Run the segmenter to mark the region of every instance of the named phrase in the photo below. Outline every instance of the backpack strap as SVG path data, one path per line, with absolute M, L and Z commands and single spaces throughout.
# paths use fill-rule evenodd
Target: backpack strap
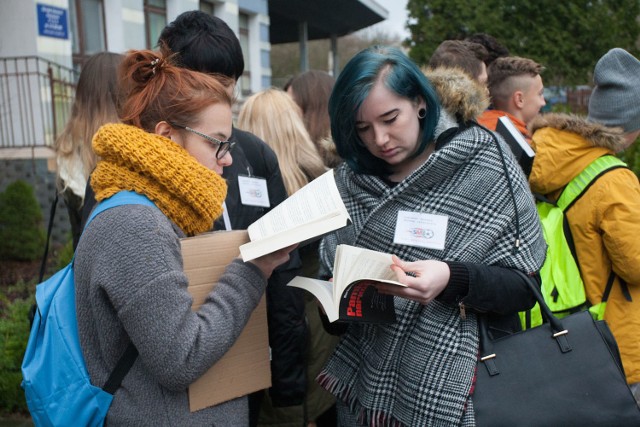
M 583 170 L 580 174 L 575 177 L 566 185 L 556 203 L 565 213 L 586 191 L 600 176 L 609 171 L 614 169 L 627 167 L 626 163 L 612 155 L 605 155 L 596 159 Z
M 145 196 L 132 191 L 120 191 L 112 196 L 99 202 L 90 215 L 85 225 L 85 230 L 93 219 L 102 212 L 113 207 L 130 204 L 136 204 L 150 206 L 156 206 L 152 201 Z
M 58 203 L 59 197 L 58 191 L 56 189 L 54 200 L 51 205 L 45 247 L 40 269 L 37 283 L 42 283 L 44 276 L 46 268 L 51 236 L 54 223 L 56 208 Z M 27 314 L 28 319 L 30 328 L 32 326 L 34 321 L 35 315 L 38 310 L 37 304 L 35 302 L 30 308 Z
M 580 267 L 575 246 L 566 213 L 582 196 L 599 177 L 611 170 L 628 166 L 623 161 L 612 155 L 605 155 L 596 159 L 585 168 L 580 174 L 575 177 L 567 184 L 556 202 L 552 202 L 547 200 L 538 199 L 555 205 L 563 210 L 563 227 L 565 238 L 574 259 L 579 269 Z
M 618 158 L 612 155 L 605 155 L 596 159 L 566 185 L 556 203 L 564 212 L 571 208 L 597 179 L 604 174 L 612 170 L 620 168 L 628 168 L 627 164 Z M 616 276 L 612 269 L 607 282 L 601 303 L 593 306 L 603 316 L 605 307 Z M 563 227 L 567 243 L 579 269 L 579 264 L 574 243 L 566 215 L 563 216 Z M 628 301 L 632 300 L 626 284 L 620 277 L 619 280 L 623 294 Z
M 133 365 L 138 355 L 138 351 L 134 344 L 130 342 L 111 373 L 108 379 L 102 388 L 106 392 L 113 395 L 120 386 L 124 378 Z
M 58 203 L 59 197 L 58 191 L 56 189 L 55 193 L 55 197 L 52 203 L 50 211 L 50 215 L 48 224 L 46 241 L 45 246 L 43 257 L 39 274 L 38 283 L 42 283 L 44 276 L 47 262 L 50 240 L 54 223 L 56 208 Z
M 121 385 L 122 381 L 134 363 L 138 355 L 138 351 L 134 344 L 130 342 L 118 361 L 102 389 L 106 392 L 113 395 Z M 145 196 L 131 191 L 122 191 L 98 203 L 87 220 L 85 230 L 96 216 L 108 209 L 118 206 L 130 204 L 135 204 L 149 206 L 156 206 L 152 201 Z

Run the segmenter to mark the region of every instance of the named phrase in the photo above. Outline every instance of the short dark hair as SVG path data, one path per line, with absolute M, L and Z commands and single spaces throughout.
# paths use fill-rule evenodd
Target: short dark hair
M 179 65 L 200 72 L 220 74 L 232 78 L 237 81 L 244 71 L 244 59 L 239 40 L 229 26 L 218 17 L 197 10 L 184 12 L 164 28 L 159 37 L 158 44 L 161 50 L 166 50 L 178 54 L 176 60 Z
M 434 68 L 442 67 L 451 68 L 459 68 L 469 74 L 473 79 L 477 79 L 483 69 L 482 65 L 488 55 L 486 49 L 480 44 L 462 40 L 444 40 L 436 49 L 433 53 L 429 61 L 429 67 Z
M 483 46 L 486 50 L 488 54 L 486 60 L 485 58 L 485 63 L 487 67 L 497 58 L 502 57 L 509 56 L 510 53 L 508 48 L 503 45 L 494 37 L 488 34 L 484 33 L 476 33 L 464 39 L 471 42 L 477 43 Z

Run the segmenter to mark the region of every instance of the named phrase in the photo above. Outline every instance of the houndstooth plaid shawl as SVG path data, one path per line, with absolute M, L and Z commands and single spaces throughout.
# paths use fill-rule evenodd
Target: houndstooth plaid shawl
M 430 156 L 426 163 L 392 189 L 378 177 L 354 174 L 345 164 L 336 169 L 336 182 L 354 224 L 325 237 L 321 244 L 321 274 L 331 276 L 336 244 L 344 243 L 395 254 L 407 261 L 426 259 L 453 260 L 516 268 L 528 273 L 538 271 L 545 257 L 545 248 L 534 203 L 525 178 L 506 145 L 497 142 L 482 128 L 474 126 L 460 131 L 450 142 Z M 318 379 L 323 386 L 347 404 L 363 425 L 445 426 L 458 425 L 475 425 L 471 401 L 469 397 L 477 359 L 478 341 L 476 317 L 468 312 L 465 320 L 461 319 L 458 308 L 433 301 L 426 305 L 396 297 L 397 323 L 383 325 L 352 324 Z M 393 244 L 397 213 L 401 210 L 430 213 L 449 216 L 445 250 L 437 250 Z M 505 155 L 506 172 L 497 145 Z M 506 173 L 510 176 L 513 192 L 509 190 Z M 514 244 L 519 234 L 520 246 L 517 250 Z M 513 208 L 517 205 L 518 219 Z

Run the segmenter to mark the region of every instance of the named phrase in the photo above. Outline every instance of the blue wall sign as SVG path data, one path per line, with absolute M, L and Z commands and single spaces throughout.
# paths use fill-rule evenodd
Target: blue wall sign
M 49 5 L 37 4 L 38 26 L 39 35 L 63 39 L 68 39 L 68 31 L 67 10 Z

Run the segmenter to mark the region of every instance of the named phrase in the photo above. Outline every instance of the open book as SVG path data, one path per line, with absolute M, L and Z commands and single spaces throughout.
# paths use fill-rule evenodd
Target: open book
M 496 132 L 498 133 L 503 137 L 510 147 L 516 159 L 527 176 L 530 174 L 535 153 L 527 142 L 522 134 L 507 116 L 502 116 L 497 120 Z
M 333 282 L 297 276 L 287 285 L 307 290 L 312 293 L 321 304 L 330 322 L 338 320 L 372 322 L 376 323 L 395 322 L 395 312 L 393 296 L 379 294 L 373 284 L 379 282 L 394 284 L 400 286 L 407 286 L 395 280 L 396 276 L 390 267 L 393 263 L 390 254 L 375 251 L 342 244 L 337 246 L 334 263 L 334 273 Z
M 351 219 L 341 198 L 334 179 L 333 170 L 330 170 L 297 191 L 273 209 L 249 226 L 247 230 L 251 241 L 239 247 L 243 261 L 248 261 L 299 242 L 307 243 L 339 228 L 346 226 Z

